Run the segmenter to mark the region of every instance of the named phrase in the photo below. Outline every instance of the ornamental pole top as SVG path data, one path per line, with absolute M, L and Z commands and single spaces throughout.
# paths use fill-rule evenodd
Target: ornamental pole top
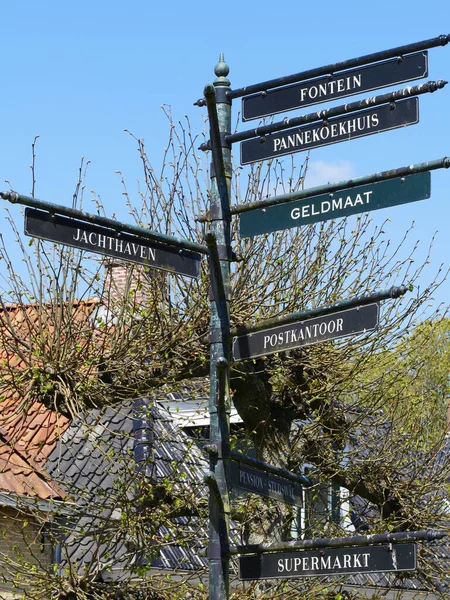
M 215 74 L 217 77 L 213 84 L 216 86 L 229 86 L 230 82 L 227 76 L 229 73 L 229 65 L 225 62 L 223 53 L 220 53 L 219 60 L 214 69 Z

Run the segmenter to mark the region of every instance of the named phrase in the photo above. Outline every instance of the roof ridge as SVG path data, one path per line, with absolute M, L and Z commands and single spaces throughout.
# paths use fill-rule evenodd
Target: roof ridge
M 39 302 L 29 302 L 25 303 L 19 302 L 10 302 L 10 303 L 1 301 L 0 306 L 0 311 L 10 311 L 15 310 L 19 308 L 34 308 L 48 305 L 48 306 L 52 305 L 50 301 L 45 303 Z M 57 304 L 66 304 L 70 303 L 75 306 L 78 306 L 92 304 L 97 304 L 101 303 L 101 298 L 97 297 L 91 297 L 93 298 L 82 299 L 78 299 L 68 300 L 64 302 Z

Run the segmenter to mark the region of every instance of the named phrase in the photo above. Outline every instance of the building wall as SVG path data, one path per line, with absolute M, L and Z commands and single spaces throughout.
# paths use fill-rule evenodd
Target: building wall
M 34 571 L 42 573 L 47 572 L 51 565 L 53 556 L 51 544 L 48 537 L 34 517 L 12 507 L 0 507 L 0 599 L 4 600 L 19 597 L 10 593 L 14 588 L 15 577 L 17 586 L 24 575 L 28 578 Z
M 145 304 L 147 299 L 145 291 L 145 284 L 148 280 L 142 268 L 138 266 L 122 261 L 105 261 L 105 293 L 104 302 L 109 296 L 109 299 L 121 300 L 125 295 L 130 299 L 130 294 L 134 294 L 134 300 L 137 305 Z

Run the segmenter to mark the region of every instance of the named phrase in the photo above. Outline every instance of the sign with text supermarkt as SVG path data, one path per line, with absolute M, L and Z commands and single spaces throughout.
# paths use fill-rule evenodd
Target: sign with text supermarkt
M 294 506 L 302 506 L 302 487 L 294 482 L 261 469 L 246 465 L 238 461 L 230 461 L 230 487 L 254 493 L 277 500 L 279 500 Z
M 341 190 L 331 193 L 323 194 L 304 199 L 251 210 L 240 215 L 240 237 L 249 237 L 342 217 L 385 208 L 430 198 L 431 192 L 431 172 L 424 172 Z
M 147 266 L 196 278 L 199 276 L 201 258 L 199 253 L 184 249 L 180 249 L 165 244 L 123 233 L 119 233 L 108 228 L 57 215 L 51 215 L 47 212 L 29 208 L 25 208 L 25 234 L 31 236 L 92 252 Z
M 416 547 L 414 543 L 362 547 L 330 548 L 307 551 L 272 552 L 255 555 L 244 555 L 239 557 L 239 580 L 253 580 L 279 578 L 294 578 L 318 576 L 332 576 L 361 573 L 413 571 L 417 568 Z
M 419 103 L 417 97 L 413 97 L 361 111 L 306 125 L 269 134 L 263 137 L 257 137 L 241 142 L 241 164 L 244 165 L 280 156 L 362 137 L 418 123 L 419 119 Z
M 379 318 L 379 306 L 376 302 L 367 305 L 349 309 L 314 318 L 239 336 L 232 337 L 232 357 L 235 362 L 267 355 L 281 351 L 285 351 L 321 342 L 341 338 L 350 335 L 360 334 L 373 330 L 377 327 Z
M 419 52 L 413 54 L 362 67 L 347 70 L 311 80 L 252 94 L 242 98 L 242 120 L 246 121 L 280 113 L 362 93 L 422 78 L 428 76 L 428 52 Z

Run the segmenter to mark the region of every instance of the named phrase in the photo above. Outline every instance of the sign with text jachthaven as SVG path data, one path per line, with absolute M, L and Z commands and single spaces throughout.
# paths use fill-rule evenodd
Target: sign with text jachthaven
M 47 240 L 78 248 L 90 252 L 96 253 L 147 266 L 196 278 L 199 276 L 201 258 L 200 254 L 186 249 L 181 249 L 141 237 L 118 232 L 108 228 L 57 215 L 51 215 L 47 212 L 26 207 L 25 214 L 25 234 Z

